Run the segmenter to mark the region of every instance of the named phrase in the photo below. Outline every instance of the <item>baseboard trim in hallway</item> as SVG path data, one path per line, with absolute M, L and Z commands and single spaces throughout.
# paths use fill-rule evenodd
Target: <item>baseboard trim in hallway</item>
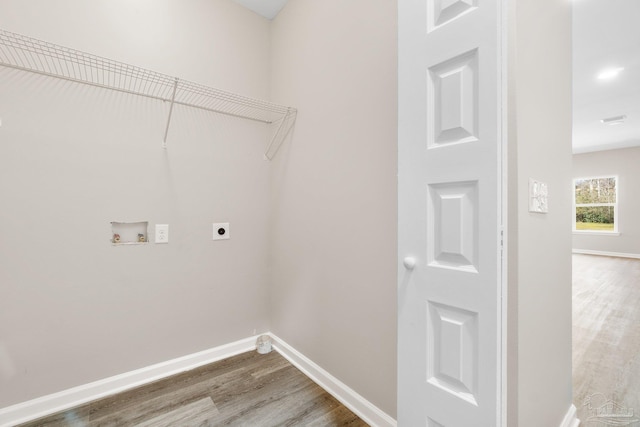
M 256 349 L 257 335 L 207 350 L 153 365 L 34 399 L 4 408 L 0 408 L 0 427 L 8 427 L 30 421 L 143 385 L 233 356 Z M 392 418 L 283 341 L 269 332 L 274 342 L 274 349 L 278 352 L 306 375 L 366 422 L 373 426 L 386 427 L 396 427 L 396 422 Z
M 364 421 L 372 426 L 385 427 L 397 427 L 397 421 L 367 400 L 305 356 L 276 336 L 270 333 L 273 341 L 273 346 L 275 350 L 317 384 L 357 415 Z
M 600 251 L 581 249 L 574 249 L 571 251 L 575 254 L 595 255 L 602 256 L 625 258 L 640 259 L 640 254 L 626 253 L 612 252 Z

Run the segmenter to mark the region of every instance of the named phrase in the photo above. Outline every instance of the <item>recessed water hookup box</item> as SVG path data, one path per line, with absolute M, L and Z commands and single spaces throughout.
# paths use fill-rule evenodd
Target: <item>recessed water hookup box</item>
M 115 245 L 138 244 L 142 244 L 147 242 L 147 234 L 148 224 L 147 220 L 142 222 L 111 222 L 111 242 Z

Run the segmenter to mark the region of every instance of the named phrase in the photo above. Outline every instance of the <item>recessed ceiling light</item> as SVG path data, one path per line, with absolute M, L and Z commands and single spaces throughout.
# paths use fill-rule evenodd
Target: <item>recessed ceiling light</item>
M 620 72 L 624 70 L 623 66 L 618 68 L 614 68 L 606 69 L 600 72 L 597 77 L 600 80 L 607 80 L 612 79 L 618 76 Z
M 626 115 L 619 115 L 621 116 L 616 116 L 608 118 L 603 119 L 599 120 L 604 124 L 611 125 L 618 125 L 623 123 L 627 117 Z

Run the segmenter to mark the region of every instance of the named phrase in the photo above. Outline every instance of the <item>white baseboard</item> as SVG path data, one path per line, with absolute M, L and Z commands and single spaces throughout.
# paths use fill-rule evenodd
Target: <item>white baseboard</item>
M 0 427 L 7 427 L 26 422 L 136 387 L 248 351 L 255 350 L 257 337 L 255 336 L 189 355 L 97 381 L 0 409 Z M 392 418 L 353 390 L 273 334 L 267 333 L 272 337 L 274 349 L 310 378 L 366 422 L 375 427 L 397 427 L 397 422 Z
M 244 339 L 207 350 L 171 360 L 97 381 L 0 409 L 0 427 L 8 427 L 29 421 L 95 400 L 186 371 L 251 350 L 256 348 L 257 336 Z
M 580 421 L 577 417 L 577 411 L 576 407 L 572 404 L 570 407 L 561 424 L 560 427 L 579 427 L 580 423 Z
M 572 252 L 576 254 L 581 254 L 594 255 L 603 256 L 616 257 L 627 258 L 640 259 L 640 254 L 625 253 L 613 252 L 600 251 L 581 249 L 573 249 Z
M 269 334 L 273 341 L 273 345 L 274 349 L 316 383 L 362 419 L 373 427 L 397 427 L 397 421 L 326 371 L 282 340 L 273 334 Z

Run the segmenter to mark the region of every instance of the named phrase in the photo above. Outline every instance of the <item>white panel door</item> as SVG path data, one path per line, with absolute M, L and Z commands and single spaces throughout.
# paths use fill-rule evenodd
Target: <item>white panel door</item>
M 502 92 L 502 0 L 399 0 L 399 308 L 399 378 L 398 423 L 400 427 L 491 427 L 500 425 L 501 262 Z

